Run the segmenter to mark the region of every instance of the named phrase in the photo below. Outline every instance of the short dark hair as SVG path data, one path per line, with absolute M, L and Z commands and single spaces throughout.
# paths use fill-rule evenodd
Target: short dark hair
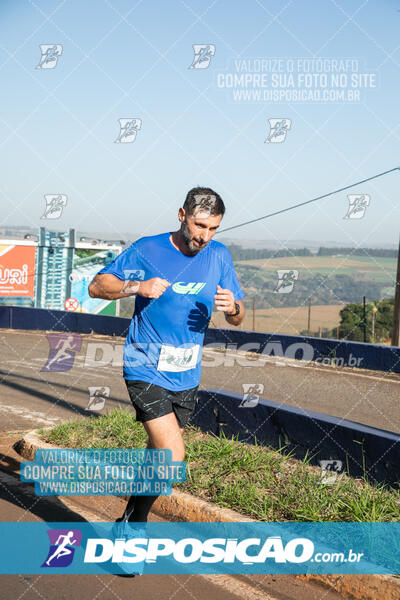
M 188 216 L 192 216 L 197 208 L 202 209 L 209 212 L 210 215 L 224 215 L 225 211 L 225 206 L 221 196 L 209 187 L 194 187 L 187 194 L 183 207 Z

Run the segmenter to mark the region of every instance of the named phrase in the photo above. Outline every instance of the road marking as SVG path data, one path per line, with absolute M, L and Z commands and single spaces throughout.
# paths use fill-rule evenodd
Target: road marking
M 0 412 L 10 413 L 21 418 L 32 421 L 45 424 L 46 425 L 53 425 L 61 421 L 61 418 L 57 417 L 52 418 L 47 416 L 46 413 L 41 412 L 32 410 L 29 408 L 20 408 L 13 406 L 2 404 L 1 403 L 0 408 Z

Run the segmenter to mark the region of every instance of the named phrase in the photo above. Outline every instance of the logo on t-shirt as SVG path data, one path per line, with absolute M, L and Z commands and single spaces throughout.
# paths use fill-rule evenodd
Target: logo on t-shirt
M 197 282 L 199 283 L 193 282 L 187 283 L 181 282 L 177 282 L 172 285 L 173 291 L 180 294 L 197 294 L 203 289 L 207 282 Z

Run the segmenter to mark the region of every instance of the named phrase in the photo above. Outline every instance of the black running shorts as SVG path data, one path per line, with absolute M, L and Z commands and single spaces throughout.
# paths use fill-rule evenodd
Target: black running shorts
M 194 410 L 197 400 L 197 396 L 198 386 L 191 389 L 180 391 L 171 391 L 157 385 L 137 380 L 125 380 L 129 395 L 136 412 L 136 421 L 145 422 L 165 415 L 174 412 L 180 427 L 184 428 L 187 424 Z

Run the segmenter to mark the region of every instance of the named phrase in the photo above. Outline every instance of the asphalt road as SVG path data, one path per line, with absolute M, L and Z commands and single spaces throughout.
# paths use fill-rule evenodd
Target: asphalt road
M 86 416 L 94 413 L 87 409 L 89 404 L 89 387 L 109 388 L 109 397 L 105 399 L 104 408 L 96 413 L 101 413 L 118 406 L 130 407 L 131 403 L 123 380 L 121 362 L 123 341 L 120 337 L 112 341 L 106 336 L 79 336 L 80 349 L 69 353 L 73 360 L 72 368 L 64 372 L 49 371 L 43 370 L 48 362 L 49 342 L 45 332 L 29 332 L 0 330 L 0 397 L 1 431 L 29 428 L 32 425 L 51 425 L 62 420 Z M 262 361 L 258 355 L 252 359 L 230 352 L 223 354 L 214 350 L 204 349 L 201 388 L 221 388 L 243 394 L 243 383 L 258 383 L 264 386 L 263 397 L 273 401 L 325 413 L 398 433 L 400 432 L 400 375 L 341 367 L 317 366 L 305 366 L 299 361 L 271 357 Z

